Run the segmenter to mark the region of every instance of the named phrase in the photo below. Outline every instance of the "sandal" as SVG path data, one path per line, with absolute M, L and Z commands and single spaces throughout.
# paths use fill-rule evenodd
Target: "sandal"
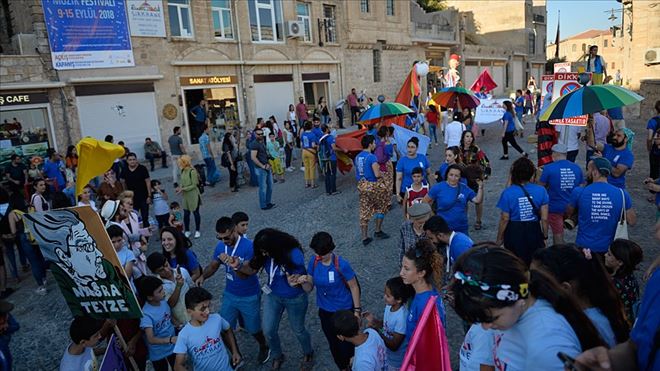
M 475 222 L 474 229 L 477 230 L 481 230 L 482 228 L 482 223 L 480 222 Z

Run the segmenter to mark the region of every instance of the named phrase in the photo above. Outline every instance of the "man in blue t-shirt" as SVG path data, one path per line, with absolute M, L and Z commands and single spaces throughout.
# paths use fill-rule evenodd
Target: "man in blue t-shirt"
M 48 157 L 44 163 L 43 168 L 43 172 L 46 178 L 55 180 L 59 191 L 63 191 L 66 186 L 66 182 L 64 176 L 65 166 L 60 155 L 55 149 L 51 148 L 47 152 Z
M 518 89 L 517 91 L 516 89 L 516 97 L 514 101 L 514 103 L 516 115 L 521 124 L 523 123 L 524 104 L 525 102 L 522 90 Z
M 563 244 L 563 217 L 573 189 L 580 185 L 584 185 L 584 180 L 581 167 L 567 159 L 567 146 L 559 142 L 552 147 L 552 154 L 553 162 L 544 166 L 543 171 L 538 184 L 547 188 L 549 197 L 548 223 L 553 234 L 553 240 L 554 244 Z
M 318 142 L 323 135 L 323 131 L 321 130 L 320 125 L 321 125 L 320 120 L 318 117 L 314 117 L 313 120 L 313 124 L 312 133 L 316 136 L 317 142 Z
M 591 182 L 588 186 L 577 188 L 572 192 L 570 202 L 567 208 L 567 215 L 570 216 L 577 212 L 578 218 L 578 228 L 576 242 L 578 246 L 588 248 L 597 253 L 605 253 L 614 239 L 618 223 L 623 213 L 625 201 L 625 217 L 627 224 L 633 226 L 636 222 L 636 215 L 632 207 L 632 202 L 628 192 L 607 183 L 607 179 L 613 169 L 607 158 L 597 157 L 588 163 L 587 172 L 587 177 Z
M 659 128 L 660 130 L 660 100 L 656 100 L 655 106 L 656 116 L 650 119 L 647 124 L 647 135 L 646 146 L 649 153 L 650 174 L 649 178 L 656 179 L 660 177 L 660 141 L 656 140 L 654 144 L 654 138 Z
M 473 241 L 466 235 L 464 233 L 452 231 L 445 220 L 442 216 L 435 215 L 425 222 L 424 226 L 424 230 L 427 238 L 432 241 L 443 255 L 445 259 L 445 265 L 448 272 L 456 259 L 473 246 Z
M 325 189 L 327 195 L 336 195 L 341 193 L 341 191 L 337 191 L 336 183 L 337 167 L 337 160 L 336 151 L 341 151 L 347 154 L 347 151 L 337 146 L 335 137 L 330 132 L 330 128 L 324 124 L 320 126 L 323 134 L 319 141 L 319 146 L 318 150 L 319 158 L 319 164 L 323 173 L 325 181 Z
M 213 259 L 204 270 L 202 275 L 196 282 L 199 286 L 219 269 L 221 265 L 225 265 L 225 272 L 226 282 L 220 314 L 234 329 L 239 316 L 243 319 L 245 329 L 255 338 L 259 345 L 259 352 L 256 359 L 261 365 L 269 360 L 270 351 L 262 330 L 260 312 L 260 287 L 257 275 L 245 275 L 231 268 L 231 263 L 237 259 L 242 263 L 250 260 L 254 257 L 253 242 L 238 233 L 234 221 L 229 217 L 222 217 L 216 221 L 216 235 L 219 241 L 213 254 Z
M 191 125 L 191 139 L 193 144 L 196 144 L 199 137 L 203 133 L 203 128 L 206 123 L 208 115 L 207 114 L 207 107 L 206 100 L 202 99 L 197 106 L 195 106 L 189 111 L 194 120 L 190 123 Z
M 628 138 L 624 131 L 620 129 L 616 130 L 612 139 L 612 144 L 604 144 L 595 142 L 593 126 L 594 124 L 593 117 L 590 117 L 587 125 L 587 146 L 595 149 L 601 153 L 603 157 L 608 159 L 612 167 L 608 180 L 609 183 L 619 188 L 626 189 L 625 178 L 626 172 L 633 167 L 634 159 L 633 153 L 627 148 Z

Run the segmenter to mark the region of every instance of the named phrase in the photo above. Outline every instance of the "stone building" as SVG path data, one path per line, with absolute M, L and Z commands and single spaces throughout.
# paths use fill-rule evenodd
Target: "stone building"
M 132 59 L 127 67 L 54 70 L 42 1 L 25 0 L 0 3 L 0 113 L 10 128 L 15 116 L 23 127 L 22 133 L 3 133 L 5 141 L 0 149 L 0 165 L 12 153 L 18 151 L 28 156 L 44 152 L 47 147 L 54 147 L 61 153 L 83 136 L 103 137 L 111 134 L 141 156 L 145 136 L 164 144 L 175 126 L 183 126 L 184 140 L 195 154 L 199 128 L 190 112 L 203 98 L 209 104 L 211 125 L 219 130 L 237 124 L 251 128 L 259 117 L 275 116 L 280 124 L 284 121 L 288 106 L 303 96 L 311 111 L 321 97 L 325 97 L 332 113 L 336 101 L 346 96 L 352 87 L 371 95 L 395 96 L 412 62 L 424 58 L 424 48 L 414 43 L 410 33 L 410 2 L 400 0 L 320 1 L 268 0 L 185 0 L 141 1 L 127 0 L 127 12 L 163 18 L 164 34 L 147 38 L 131 25 L 130 36 Z
M 447 6 L 459 10 L 462 20 L 463 41 L 457 50 L 462 56 L 463 71 L 462 78 L 465 84 L 469 87 L 483 69 L 488 69 L 498 85 L 495 94 L 508 94 L 517 89 L 526 88 L 528 77 L 533 76 L 538 83 L 544 71 L 545 64 L 546 24 L 546 0 L 536 0 L 511 1 L 507 0 L 447 0 Z

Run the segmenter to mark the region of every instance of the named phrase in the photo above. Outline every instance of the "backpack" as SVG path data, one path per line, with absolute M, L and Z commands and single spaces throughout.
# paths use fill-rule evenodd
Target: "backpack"
M 340 269 L 339 262 L 339 256 L 333 254 L 333 263 L 336 271 L 339 275 L 342 281 L 346 287 L 349 291 L 350 293 L 350 288 L 348 284 L 348 282 L 343 274 Z M 313 263 L 312 270 L 310 274 L 313 278 L 315 267 L 316 269 L 317 264 L 321 261 L 321 257 L 317 255 Z M 356 274 L 355 279 L 357 284 L 358 290 L 358 292 L 361 298 L 361 287 Z
M 206 176 L 204 172 L 204 169 L 205 165 L 199 164 L 193 166 L 198 175 L 198 182 L 197 186 L 199 190 L 200 194 L 203 194 L 206 181 Z M 191 173 L 191 178 L 192 176 L 192 171 Z
M 331 134 L 325 134 L 319 141 L 319 145 L 317 153 L 319 161 L 319 163 L 323 163 L 327 162 L 331 160 L 332 151 L 331 147 L 327 144 L 327 140 L 325 139 Z

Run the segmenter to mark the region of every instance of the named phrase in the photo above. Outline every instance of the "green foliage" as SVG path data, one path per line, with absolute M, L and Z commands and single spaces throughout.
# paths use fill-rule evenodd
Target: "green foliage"
M 444 0 L 416 0 L 419 5 L 428 13 L 429 12 L 433 12 L 443 10 L 446 8 L 446 4 L 445 4 Z

